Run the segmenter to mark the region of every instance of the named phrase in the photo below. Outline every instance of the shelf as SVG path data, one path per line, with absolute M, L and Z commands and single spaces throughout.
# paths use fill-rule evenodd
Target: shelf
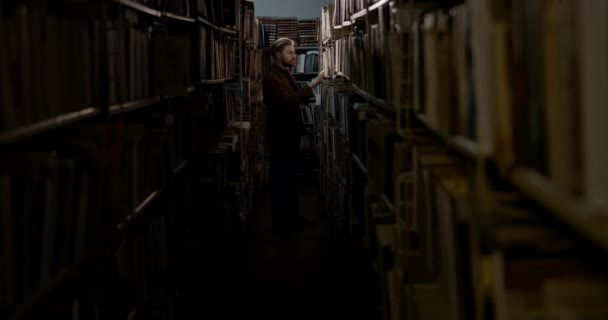
M 234 35 L 238 35 L 238 31 L 220 26 L 218 26 L 208 20 L 207 19 L 200 16 L 198 17 L 198 21 L 210 27 L 223 33 Z
M 427 117 L 423 114 L 415 113 L 418 121 L 422 123 L 425 128 L 430 131 L 436 136 L 440 138 L 449 148 L 462 156 L 472 160 L 481 160 L 486 159 L 490 156 L 483 152 L 480 147 L 478 143 L 466 137 L 458 136 L 450 137 L 436 131 L 430 124 Z
M 353 154 L 353 160 L 357 166 L 367 178 L 368 175 L 368 172 L 366 167 L 363 164 L 357 155 Z
M 161 11 L 157 10 L 131 0 L 114 0 L 117 2 L 122 5 L 143 13 L 157 17 L 161 17 L 162 15 Z
M 338 26 L 334 26 L 334 30 L 337 30 L 342 29 L 342 25 L 336 25 Z
M 379 107 L 386 110 L 391 111 L 388 105 L 384 100 L 377 98 L 371 94 L 359 88 L 354 84 L 352 86 L 356 92 L 370 102 Z
M 196 88 L 195 86 L 189 86 L 186 90 L 186 91 L 188 94 L 193 92 L 197 89 Z
M 184 22 L 193 23 L 197 21 L 195 19 L 186 17 L 171 13 L 165 13 L 165 16 L 172 19 Z
M 94 108 L 88 108 L 82 110 L 69 113 L 31 124 L 20 127 L 0 134 L 0 146 L 20 141 L 30 137 L 50 131 L 54 129 L 85 120 L 94 117 L 100 113 L 98 109 Z
M 317 50 L 320 48 L 316 47 L 308 47 L 302 46 L 304 47 L 295 47 L 296 50 Z
M 508 177 L 512 184 L 526 195 L 547 209 L 553 215 L 562 222 L 570 227 L 604 250 L 608 251 L 608 219 L 606 213 L 593 207 L 582 199 L 574 196 L 561 189 L 548 178 L 533 170 L 527 169 L 515 168 Z
M 381 7 L 390 2 L 388 1 L 390 0 L 381 0 L 371 5 L 368 10 L 371 11 L 372 11 Z
M 315 72 L 305 72 L 303 73 L 293 73 L 294 76 L 301 75 L 316 75 L 319 73 Z
M 82 267 L 85 261 L 84 257 L 79 257 L 72 266 L 65 267 L 60 271 L 57 274 L 50 282 L 41 288 L 25 302 L 14 309 L 9 316 L 8 319 L 21 319 L 35 308 L 45 301 L 47 299 L 52 296 L 54 292 L 75 277 Z
M 127 320 L 131 320 L 136 319 L 137 313 L 137 308 L 134 308 L 134 309 L 130 311 L 128 315 Z
M 359 19 L 363 18 L 367 15 L 368 11 L 367 9 L 364 9 L 352 15 L 351 16 L 351 21 L 355 21 Z
M 200 16 L 198 17 L 198 21 L 212 28 L 217 30 L 218 28 L 217 26 L 205 18 L 204 18 Z
M 218 30 L 224 33 L 230 34 L 232 35 L 236 35 L 239 33 L 236 30 L 230 29 L 223 27 L 218 27 Z
M 222 84 L 233 79 L 232 77 L 228 78 L 214 79 L 209 80 L 201 79 L 201 83 L 204 84 Z
M 152 192 L 134 209 L 132 214 L 127 215 L 116 227 L 118 232 L 125 231 L 132 225 L 143 217 L 148 210 L 147 210 L 155 200 L 159 198 L 166 189 L 168 189 L 171 184 L 175 179 L 179 175 L 183 172 L 188 163 L 188 160 L 185 160 L 172 170 L 172 175 L 167 185 L 160 188 Z
M 474 141 L 468 138 L 458 136 L 460 137 L 451 137 L 447 139 L 447 143 L 449 147 L 456 151 L 460 154 L 470 159 L 474 159 L 478 158 L 482 159 L 487 158 L 487 155 L 482 152 L 478 144 Z
M 349 20 L 345 21 L 343 21 L 342 25 L 343 27 L 347 27 L 352 25 L 352 22 Z
M 391 212 L 394 212 L 394 207 L 392 203 L 385 194 L 381 194 L 379 197 L 379 198 L 384 204 Z
M 136 110 L 154 105 L 160 103 L 162 97 L 158 96 L 154 96 L 156 97 L 151 97 L 129 102 L 123 104 L 119 104 L 113 105 L 109 107 L 109 111 L 110 115 L 115 115 L 117 114 L 131 112 Z

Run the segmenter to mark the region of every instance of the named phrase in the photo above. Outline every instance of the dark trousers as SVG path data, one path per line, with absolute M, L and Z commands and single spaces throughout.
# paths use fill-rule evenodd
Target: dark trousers
M 297 159 L 290 155 L 285 155 L 280 152 L 273 154 L 271 151 L 270 158 L 270 173 L 271 195 L 271 201 L 272 223 L 274 228 L 284 228 L 296 218 L 298 214 L 298 201 L 296 175 L 296 165 Z

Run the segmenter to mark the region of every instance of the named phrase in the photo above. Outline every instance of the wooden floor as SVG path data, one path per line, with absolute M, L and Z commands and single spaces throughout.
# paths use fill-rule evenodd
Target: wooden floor
M 264 188 L 256 198 L 256 215 L 248 231 L 241 234 L 208 237 L 194 252 L 189 271 L 184 271 L 182 288 L 175 303 L 176 313 L 180 314 L 179 319 L 251 319 L 255 316 L 264 319 L 373 319 L 372 313 L 375 308 L 373 292 L 365 275 L 365 265 L 350 262 L 340 256 L 332 240 L 330 222 L 322 211 L 319 192 L 313 177 L 301 177 L 299 195 L 300 211 L 303 216 L 318 223 L 316 228 L 296 231 L 287 236 L 273 236 L 271 232 L 270 193 Z

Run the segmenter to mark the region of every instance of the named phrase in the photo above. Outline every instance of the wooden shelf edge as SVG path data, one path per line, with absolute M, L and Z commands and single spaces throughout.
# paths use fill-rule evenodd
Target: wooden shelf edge
M 189 163 L 188 160 L 183 160 L 173 171 L 174 179 L 175 177 L 175 176 L 179 175 L 182 171 L 187 165 Z
M 368 11 L 367 9 L 364 9 L 351 15 L 351 21 L 355 21 L 364 17 L 367 15 Z
M 415 115 L 419 122 L 421 122 L 426 129 L 430 131 L 436 136 L 440 138 L 449 148 L 464 157 L 473 160 L 483 160 L 487 159 L 491 156 L 482 150 L 478 143 L 466 137 L 458 136 L 452 136 L 448 137 L 436 131 L 430 124 L 426 115 L 415 112 Z
M 187 17 L 172 13 L 168 12 L 166 12 L 165 15 L 167 17 L 176 20 L 184 22 L 192 23 L 196 22 L 196 20 L 192 18 Z
M 204 84 L 222 84 L 235 78 L 231 77 L 228 77 L 230 78 L 212 79 L 209 80 L 205 79 L 201 79 L 201 83 Z
M 379 197 L 379 198 L 386 206 L 391 212 L 394 212 L 394 206 L 393 204 L 388 198 L 385 194 L 381 194 Z
M 120 104 L 116 104 L 109 107 L 109 111 L 110 115 L 117 115 L 117 114 L 130 112 L 160 103 L 162 97 L 158 96 L 153 96 L 155 97 L 150 97 L 134 101 L 124 103 Z
M 368 11 L 372 11 L 379 8 L 383 6 L 389 2 L 389 0 L 381 0 L 369 6 Z
M 237 30 L 230 29 L 223 27 L 219 26 L 221 27 L 217 27 L 218 30 L 224 33 L 235 35 L 239 34 Z
M 448 138 L 448 146 L 452 149 L 456 151 L 460 154 L 470 159 L 484 159 L 488 158 L 488 155 L 482 151 L 478 143 L 468 138 L 459 136 L 458 136 Z
M 362 96 L 367 100 L 371 102 L 375 105 L 384 109 L 390 111 L 390 109 L 388 105 L 384 100 L 377 98 L 371 94 L 360 88 L 356 85 L 352 84 L 353 87 L 356 92 Z
M 92 107 L 81 110 L 54 117 L 41 121 L 14 129 L 0 134 L 0 146 L 20 141 L 49 131 L 58 128 L 81 121 L 94 117 L 100 113 L 99 109 Z
M 352 158 L 355 163 L 366 177 L 368 176 L 368 171 L 366 167 L 363 164 L 358 156 L 359 155 L 353 154 Z
M 166 185 L 159 188 L 153 191 L 134 209 L 132 214 L 127 215 L 116 227 L 118 232 L 124 231 L 139 220 L 144 216 L 147 210 L 155 200 L 161 196 L 163 192 L 169 188 L 169 187 L 177 177 L 184 172 L 184 168 L 189 164 L 189 160 L 184 160 L 176 167 L 172 171 L 172 175 Z
M 162 17 L 161 11 L 151 8 L 147 6 L 131 0 L 114 0 L 118 3 L 122 5 L 138 11 L 147 14 L 158 17 Z
M 535 171 L 530 169 L 520 168 L 514 168 L 508 178 L 512 184 L 527 196 L 543 206 L 558 219 L 569 226 L 592 242 L 596 244 L 604 250 L 608 252 L 608 239 L 606 214 L 601 212 L 583 200 L 574 196 L 556 186 L 550 179 Z
M 198 21 L 212 28 L 217 30 L 218 28 L 217 26 L 205 18 L 198 16 Z

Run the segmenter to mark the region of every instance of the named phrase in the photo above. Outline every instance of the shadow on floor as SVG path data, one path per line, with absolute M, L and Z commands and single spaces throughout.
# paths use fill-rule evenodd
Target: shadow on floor
M 179 314 L 184 314 L 177 319 L 247 319 L 257 317 L 264 319 L 371 319 L 374 307 L 370 288 L 359 271 L 365 266 L 351 264 L 336 256 L 328 219 L 322 212 L 322 205 L 316 182 L 310 175 L 301 178 L 299 190 L 300 215 L 318 223 L 316 228 L 295 231 L 288 236 L 277 237 L 271 234 L 270 195 L 266 187 L 256 197 L 255 214 L 246 233 L 237 235 L 209 238 L 203 249 L 192 260 L 189 275 L 184 274 L 185 284 L 175 306 Z

